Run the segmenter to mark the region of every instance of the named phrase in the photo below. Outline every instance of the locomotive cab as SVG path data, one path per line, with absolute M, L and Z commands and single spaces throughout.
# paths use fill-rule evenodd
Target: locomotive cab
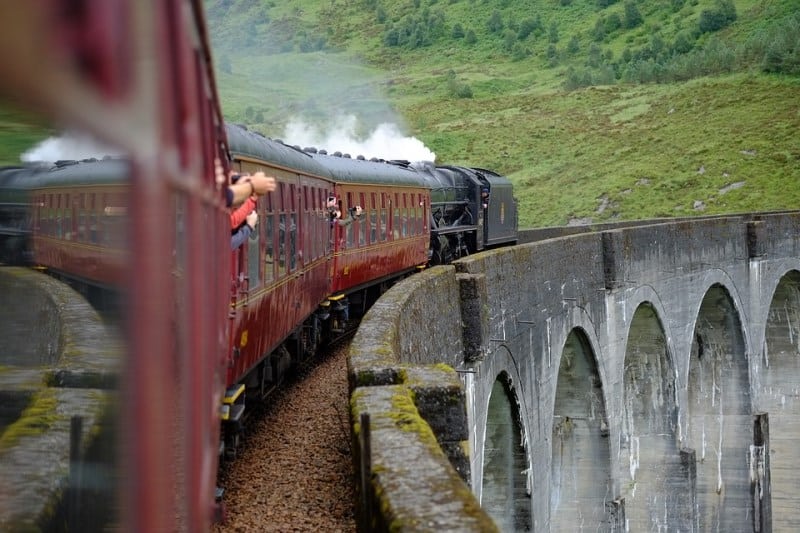
M 484 205 L 483 246 L 488 248 L 503 245 L 514 244 L 517 240 L 517 227 L 518 219 L 517 204 L 513 194 L 513 186 L 508 179 L 493 172 L 485 169 L 476 168 L 472 169 L 482 182 L 481 199 Z

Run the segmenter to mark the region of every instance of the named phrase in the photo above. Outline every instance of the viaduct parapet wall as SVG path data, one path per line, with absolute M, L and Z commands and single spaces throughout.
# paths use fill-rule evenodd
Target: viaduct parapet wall
M 798 398 L 800 314 L 800 213 L 783 213 L 662 221 L 523 232 L 520 246 L 486 252 L 408 279 L 387 292 L 365 318 L 351 346 L 349 365 L 354 435 L 359 451 L 356 468 L 362 477 L 360 513 L 362 527 L 412 530 L 485 531 L 487 519 L 500 529 L 565 530 L 581 527 L 603 530 L 648 530 L 656 527 L 694 530 L 765 531 L 797 526 L 800 516 L 792 471 L 800 456 L 792 444 L 800 434 L 800 403 Z

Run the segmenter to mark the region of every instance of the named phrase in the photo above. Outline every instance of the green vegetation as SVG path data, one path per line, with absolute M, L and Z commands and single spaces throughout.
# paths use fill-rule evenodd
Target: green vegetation
M 388 115 L 437 154 L 438 162 L 479 166 L 505 173 L 515 182 L 522 226 L 560 225 L 575 221 L 595 221 L 798 208 L 800 201 L 800 19 L 794 0 L 473 0 L 302 0 L 285 5 L 273 0 L 206 0 L 224 112 L 229 119 L 247 123 L 269 136 L 281 138 L 285 124 L 294 116 L 322 126 L 340 113 L 357 114 L 366 130 Z
M 18 165 L 20 161 L 20 155 L 30 149 L 50 135 L 51 130 L 47 128 L 38 120 L 11 107 L 4 107 L 0 104 L 0 166 L 9 165 Z

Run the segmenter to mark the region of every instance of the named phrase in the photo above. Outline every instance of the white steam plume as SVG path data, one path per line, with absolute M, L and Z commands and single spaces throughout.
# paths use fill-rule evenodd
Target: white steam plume
M 20 159 L 27 162 L 54 162 L 60 160 L 77 160 L 93 158 L 101 159 L 106 156 L 120 156 L 120 152 L 102 144 L 87 134 L 74 132 L 68 132 L 59 137 L 50 137 L 32 148 L 21 154 Z
M 284 140 L 287 144 L 324 149 L 331 153 L 337 151 L 349 154 L 354 158 L 361 154 L 368 159 L 373 158 L 415 161 L 435 161 L 435 153 L 430 150 L 417 138 L 403 135 L 396 124 L 384 123 L 379 125 L 364 139 L 359 139 L 356 134 L 357 118 L 353 115 L 346 115 L 333 122 L 334 126 L 323 129 L 310 125 L 300 119 L 292 119 L 285 129 Z

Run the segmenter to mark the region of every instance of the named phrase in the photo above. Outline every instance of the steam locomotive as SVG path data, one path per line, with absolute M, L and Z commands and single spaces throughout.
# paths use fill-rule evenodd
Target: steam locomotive
M 295 364 L 313 357 L 318 348 L 350 330 L 372 303 L 395 281 L 431 264 L 441 264 L 489 248 L 517 242 L 517 208 L 510 180 L 484 169 L 435 165 L 429 162 L 389 161 L 300 149 L 230 124 L 226 127 L 232 167 L 240 173 L 262 171 L 277 178 L 277 189 L 258 199 L 259 224 L 244 245 L 218 261 L 231 261 L 230 300 L 225 389 L 221 407 L 222 434 L 220 451 L 228 458 L 235 457 L 247 406 L 268 396 Z M 79 286 L 94 303 L 118 302 L 128 255 L 126 235 L 128 162 L 118 159 L 59 162 L 52 167 L 37 166 L 0 170 L 0 250 L 5 261 L 25 260 Z M 334 198 L 344 213 L 360 206 L 364 213 L 345 226 L 333 224 L 326 207 L 329 198 Z M 180 255 L 186 215 L 179 204 L 175 206 L 176 255 Z

